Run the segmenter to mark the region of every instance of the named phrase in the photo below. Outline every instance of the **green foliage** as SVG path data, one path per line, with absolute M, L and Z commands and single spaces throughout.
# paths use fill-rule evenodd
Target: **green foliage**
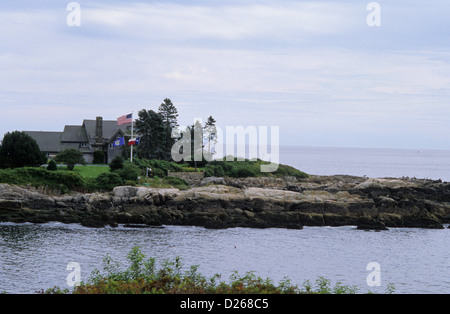
M 292 176 L 299 178 L 308 178 L 307 174 L 290 166 L 279 164 L 277 170 L 272 173 L 261 172 L 261 166 L 270 163 L 260 160 L 253 161 L 245 160 L 241 161 L 234 158 L 230 161 L 226 161 L 226 158 L 219 160 L 215 160 L 205 165 L 205 176 L 212 176 L 221 177 L 225 176 L 238 178 L 247 177 L 273 176 L 277 177 Z
M 114 170 L 122 169 L 124 165 L 124 158 L 122 156 L 118 155 L 117 156 L 113 158 L 109 165 L 110 169 L 110 171 L 116 171 Z
M 55 161 L 54 160 L 50 160 L 47 167 L 47 170 L 52 171 L 56 171 L 57 169 L 57 165 Z
M 24 168 L 8 169 L 0 170 L 0 182 L 4 183 L 22 185 L 29 184 L 35 186 L 48 186 L 56 189 L 60 189 L 64 192 L 73 189 L 80 189 L 84 187 L 84 181 L 81 175 L 72 172 L 62 171 L 49 171 L 44 168 L 22 167 Z
M 163 160 L 171 160 L 171 149 L 176 140 L 172 138 L 172 130 L 178 126 L 177 120 L 178 112 L 176 108 L 170 99 L 166 98 L 161 104 L 158 109 L 158 113 L 162 118 L 163 123 L 162 138 L 162 143 Z
M 157 168 L 152 168 L 151 172 L 150 173 L 150 177 L 158 177 L 160 178 L 165 177 L 165 173 L 164 170 Z
M 189 187 L 189 185 L 185 180 L 175 177 L 174 177 L 169 176 L 164 178 L 165 182 L 170 185 L 176 187 Z
M 36 167 L 46 163 L 47 159 L 45 153 L 41 152 L 39 147 L 35 140 L 24 132 L 14 131 L 13 133 L 9 132 L 5 134 L 0 149 L 0 168 L 8 168 L 31 167 Z
M 113 172 L 106 172 L 108 173 L 103 173 L 98 176 L 95 180 L 95 186 L 97 189 L 104 190 L 109 190 L 107 191 L 113 190 L 115 186 L 119 186 L 124 183 L 123 182 L 122 178 L 117 173 Z
M 147 168 L 150 168 L 149 175 L 151 177 L 157 176 L 160 177 L 164 177 L 168 175 L 168 171 L 177 172 L 184 171 L 182 166 L 174 162 L 167 161 L 154 159 L 150 160 L 143 158 L 134 158 L 133 163 L 140 169 L 142 174 L 146 173 Z
M 74 149 L 66 149 L 57 154 L 58 155 L 54 158 L 56 162 L 60 162 L 66 164 L 69 171 L 73 170 L 76 164 L 86 164 L 86 163 L 83 157 L 83 153 L 81 151 Z
M 124 163 L 122 168 L 114 170 L 113 173 L 115 173 L 119 175 L 123 181 L 136 181 L 140 173 L 140 169 L 134 164 L 128 161 L 124 162 Z
M 246 177 L 257 177 L 259 174 L 259 170 L 252 166 L 251 167 L 243 165 L 239 165 L 234 167 L 230 175 L 233 177 L 239 178 Z
M 40 293 L 55 294 L 67 293 L 80 294 L 356 294 L 359 290 L 354 286 L 346 286 L 339 282 L 332 288 L 330 280 L 320 277 L 313 286 L 308 280 L 300 288 L 292 283 L 290 279 L 286 277 L 276 285 L 270 278 L 263 279 L 252 272 L 246 272 L 243 276 L 236 272 L 231 275 L 229 282 L 221 281 L 221 274 L 216 274 L 208 278 L 198 272 L 199 265 L 195 265 L 185 268 L 180 257 L 176 257 L 172 260 L 163 260 L 159 270 L 156 266 L 156 258 L 147 258 L 138 247 L 133 247 L 127 257 L 129 266 L 123 271 L 121 265 L 114 261 L 107 255 L 103 261 L 103 273 L 97 269 L 93 271 L 89 279 L 78 286 L 71 292 L 66 289 L 62 290 L 56 287 Z M 393 293 L 395 289 L 391 284 L 385 293 Z
M 162 160 L 158 160 L 152 159 L 154 160 L 150 160 L 150 167 L 152 170 L 152 172 L 157 169 L 163 170 L 164 176 L 168 176 L 168 171 L 176 172 L 183 171 L 182 167 L 177 164 L 176 163 Z
M 105 155 L 103 151 L 99 150 L 95 151 L 94 150 L 93 157 L 93 164 L 102 164 L 104 163 Z
M 299 178 L 308 178 L 308 175 L 305 173 L 291 166 L 280 164 L 277 170 L 273 174 L 276 176 L 282 177 L 283 176 L 293 176 Z
M 155 188 L 176 188 L 181 190 L 185 190 L 190 188 L 189 184 L 184 181 L 184 180 L 173 177 L 161 177 L 155 176 L 151 178 L 146 178 L 143 183 L 145 186 L 149 186 Z
M 205 123 L 205 125 L 203 129 L 203 133 L 204 137 L 206 140 L 205 150 L 207 154 L 211 154 L 214 150 L 215 143 L 216 145 L 218 141 L 217 138 L 217 129 L 215 125 L 216 121 L 212 116 L 209 116 L 209 117 Z
M 138 149 L 137 153 L 139 158 L 156 159 L 165 159 L 164 143 L 165 135 L 165 126 L 162 115 L 151 110 L 147 110 L 143 109 L 138 112 L 138 117 L 139 117 L 136 121 L 136 133 L 141 135 L 141 140 Z

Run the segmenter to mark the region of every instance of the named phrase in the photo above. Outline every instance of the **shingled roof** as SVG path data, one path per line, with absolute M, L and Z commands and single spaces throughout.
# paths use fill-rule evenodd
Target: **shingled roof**
M 33 138 L 35 139 L 39 146 L 41 151 L 52 153 L 56 153 L 60 151 L 61 151 L 61 138 L 63 134 L 63 132 L 57 132 L 35 131 L 25 131 L 25 133 L 29 135 Z
M 82 126 L 65 126 L 64 130 L 61 137 L 61 142 L 85 142 L 85 143 L 89 142 L 88 138 L 87 137 L 85 128 Z

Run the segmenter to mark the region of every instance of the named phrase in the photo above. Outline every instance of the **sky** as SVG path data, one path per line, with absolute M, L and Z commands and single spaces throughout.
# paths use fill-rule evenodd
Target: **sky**
M 80 10 L 68 8 L 70 1 L 54 0 L 1 0 L 0 5 L 0 137 L 8 131 L 23 130 L 62 131 L 65 125 L 81 125 L 82 121 L 100 116 L 107 120 L 144 109 L 156 111 L 164 98 L 170 98 L 179 111 L 179 125 L 191 125 L 196 117 L 205 120 L 212 115 L 222 129 L 228 126 L 279 126 L 280 145 L 426 149 L 450 149 L 450 3 L 446 0 L 419 1 L 415 0 L 378 1 L 379 10 L 367 5 L 372 1 L 351 0 L 335 1 L 250 0 L 186 1 L 130 1 L 100 0 L 78 1 Z M 79 17 L 80 25 L 73 25 L 77 20 L 73 17 Z M 378 20 L 380 25 L 368 26 Z

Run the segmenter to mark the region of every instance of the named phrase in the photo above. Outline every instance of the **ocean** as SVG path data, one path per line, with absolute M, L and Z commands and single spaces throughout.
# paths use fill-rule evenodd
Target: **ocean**
M 317 147 L 280 146 L 280 163 L 290 165 L 309 174 L 316 175 L 333 175 L 344 174 L 358 176 L 365 176 L 374 178 L 387 177 L 393 177 L 397 178 L 406 177 L 450 181 L 450 151 L 444 150 L 393 149 L 361 148 Z

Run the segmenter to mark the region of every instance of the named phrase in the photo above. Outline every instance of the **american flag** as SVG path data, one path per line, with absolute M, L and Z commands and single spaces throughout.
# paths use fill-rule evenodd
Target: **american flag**
M 132 114 L 127 114 L 129 115 L 124 115 L 118 118 L 117 121 L 118 125 L 120 125 L 130 123 L 132 122 Z

